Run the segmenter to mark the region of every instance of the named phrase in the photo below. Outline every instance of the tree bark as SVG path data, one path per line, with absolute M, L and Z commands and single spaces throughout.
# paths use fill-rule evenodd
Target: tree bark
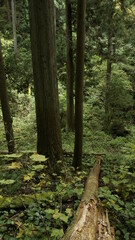
M 73 54 L 73 50 L 72 35 L 72 11 L 71 0 L 65 0 L 66 10 L 66 29 L 67 47 L 67 124 L 68 130 L 74 131 L 74 109 L 73 92 L 74 74 Z
M 57 161 L 63 159 L 62 150 L 61 136 L 60 121 L 59 109 L 58 94 L 58 85 L 56 77 L 56 45 L 55 34 L 54 11 L 54 4 L 53 0 L 49 0 L 39 1 L 29 0 L 30 23 L 31 31 L 31 43 L 32 55 L 33 67 L 34 81 L 35 97 L 36 109 L 37 131 L 37 151 L 39 154 L 43 154 L 49 157 L 49 163 L 50 169 L 56 170 L 57 166 Z
M 17 41 L 16 26 L 16 11 L 15 4 L 15 0 L 11 0 L 12 15 L 12 20 L 13 28 L 13 32 L 14 46 L 14 51 L 16 58 L 17 56 L 18 50 Z
M 8 97 L 6 81 L 6 75 L 5 73 L 3 60 L 1 48 L 1 41 L 0 44 L 0 97 L 2 109 L 3 118 L 5 129 L 7 143 L 8 147 L 8 152 L 13 154 L 15 146 L 14 142 L 14 138 L 12 124 L 12 119 L 11 117 L 9 104 Z
M 98 159 L 95 165 L 92 169 L 87 180 L 87 181 L 82 199 L 78 208 L 75 216 L 74 219 L 69 227 L 62 240 L 95 240 L 96 238 L 97 227 L 98 211 L 97 205 L 98 199 L 98 181 L 100 170 L 101 161 L 101 157 L 98 157 Z
M 11 16 L 10 9 L 9 0 L 5 0 L 5 5 L 7 10 L 7 14 L 8 20 L 11 24 Z
M 84 55 L 85 35 L 85 24 L 86 4 L 86 0 L 82 1 L 83 0 L 78 0 L 77 11 L 77 47 L 76 66 L 76 80 L 75 85 L 76 83 L 75 90 L 75 138 L 74 155 L 73 164 L 75 168 L 81 168 L 82 156 L 82 150 L 83 130 L 83 85 L 84 65 Z

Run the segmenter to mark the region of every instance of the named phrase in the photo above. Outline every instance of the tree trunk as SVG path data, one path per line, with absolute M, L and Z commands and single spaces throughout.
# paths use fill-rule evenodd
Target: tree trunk
M 92 169 L 87 180 L 87 181 L 82 199 L 78 208 L 75 216 L 74 219 L 68 229 L 62 240 L 95 240 L 96 238 L 97 228 L 98 210 L 97 206 L 98 198 L 98 180 L 100 171 L 101 159 L 99 156 L 98 159 L 99 159 L 95 165 Z
M 86 0 L 82 1 L 83 0 L 78 0 L 77 11 L 77 47 L 76 66 L 76 80 L 75 85 L 76 83 L 75 90 L 75 137 L 74 156 L 73 164 L 75 168 L 81 168 L 82 156 L 82 149 L 83 129 L 83 85 L 84 65 L 84 55 L 85 35 L 85 22 L 86 4 Z
M 14 52 L 16 57 L 17 57 L 18 49 L 17 45 L 17 41 L 16 26 L 16 11 L 15 4 L 15 0 L 11 0 L 12 15 L 12 20 L 13 28 L 13 32 L 14 46 Z
M 73 57 L 73 53 L 72 32 L 72 11 L 71 0 L 67 0 L 65 1 L 66 7 L 66 29 L 67 47 L 67 124 L 68 130 L 74 131 L 74 107 L 73 96 L 73 92 L 74 74 L 74 70 Z
M 11 18 L 10 9 L 9 0 L 5 0 L 5 4 L 7 12 L 8 21 L 11 23 Z
M 63 158 L 62 153 L 61 133 L 60 124 L 59 106 L 58 99 L 58 84 L 56 78 L 56 49 L 55 34 L 54 11 L 54 4 L 53 0 L 37 1 L 29 0 L 30 23 L 31 31 L 31 43 L 32 53 L 33 67 L 34 81 L 35 97 L 36 109 L 37 131 L 37 151 L 39 154 L 43 154 L 49 157 L 49 165 L 52 170 L 55 171 L 57 167 L 57 160 L 61 160 Z
M 5 73 L 3 60 L 1 48 L 1 41 L 0 43 L 0 97 L 2 109 L 3 119 L 5 128 L 6 138 L 8 146 L 8 151 L 9 153 L 13 153 L 14 151 L 15 143 L 14 145 L 14 140 L 12 124 L 12 120 L 10 112 L 8 97 L 6 81 L 6 75 Z
M 112 64 L 111 60 L 112 52 L 112 36 L 110 32 L 108 35 L 108 50 L 107 65 L 107 70 L 106 85 L 105 100 L 105 130 L 108 134 L 110 130 L 111 117 L 110 106 L 111 101 L 110 96 L 111 80 L 111 72 Z

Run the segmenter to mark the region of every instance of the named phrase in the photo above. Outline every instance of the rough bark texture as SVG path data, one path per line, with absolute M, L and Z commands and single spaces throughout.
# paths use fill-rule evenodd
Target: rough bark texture
M 37 130 L 37 152 L 40 154 L 45 154 L 49 159 L 50 168 L 55 169 L 57 161 L 58 160 L 62 159 L 62 152 L 61 135 L 59 114 L 58 91 L 58 86 L 56 78 L 56 51 L 55 34 L 54 11 L 54 5 L 53 0 L 45 0 L 41 1 L 29 0 L 30 23 L 31 31 L 31 40 L 32 56 L 33 64 L 34 82 L 35 96 L 36 108 Z
M 74 131 L 74 107 L 73 96 L 73 92 L 74 74 L 74 70 L 73 57 L 73 53 L 72 32 L 72 11 L 71 0 L 65 0 L 66 8 L 66 29 L 67 47 L 67 124 L 68 130 Z
M 12 15 L 12 20 L 13 28 L 13 32 L 14 46 L 14 52 L 17 57 L 18 50 L 17 43 L 16 25 L 16 11 L 15 4 L 15 0 L 11 0 Z
M 84 65 L 84 54 L 85 34 L 85 22 L 86 4 L 86 0 L 78 0 L 77 5 L 77 47 L 76 66 L 76 80 L 75 85 L 76 83 L 75 92 L 75 138 L 74 157 L 74 159 L 73 164 L 76 169 L 78 167 L 81 168 L 82 156 L 82 149 L 83 129 L 83 85 Z
M 7 90 L 6 79 L 6 75 L 5 73 L 3 60 L 1 48 L 1 42 L 0 44 L 0 97 L 2 109 L 3 119 L 5 128 L 6 138 L 8 146 L 8 152 L 10 153 L 14 152 L 14 146 L 15 148 L 14 140 L 12 124 L 12 120 L 10 112 L 8 97 Z
M 98 180 L 100 171 L 101 159 L 102 158 L 98 157 L 98 161 L 92 169 L 87 180 L 87 181 L 82 199 L 77 211 L 74 219 L 63 238 L 63 240 L 95 240 L 96 238 L 97 227 L 98 211 L 97 205 L 98 199 Z

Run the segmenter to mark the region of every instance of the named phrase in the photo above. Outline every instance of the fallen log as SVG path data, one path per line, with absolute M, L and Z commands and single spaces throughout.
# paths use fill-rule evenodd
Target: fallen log
M 115 238 L 114 233 L 114 229 L 110 227 L 110 225 L 107 211 L 105 216 L 104 212 L 99 203 L 98 194 L 98 182 L 100 170 L 101 162 L 101 156 L 98 156 L 97 159 L 95 166 L 91 170 L 87 180 L 83 196 L 82 197 L 81 201 L 74 218 L 71 224 L 68 228 L 62 240 L 99 240 L 103 239 L 108 240 L 114 240 Z
M 98 240 L 104 239 L 105 240 L 115 240 L 115 233 L 114 228 L 110 226 L 110 224 L 108 216 L 108 213 L 107 209 L 105 214 L 102 206 L 99 206 L 98 209 L 98 226 L 96 238 Z
M 97 206 L 98 202 L 98 180 L 100 171 L 101 161 L 101 156 L 98 156 L 98 159 L 95 165 L 90 172 L 89 176 L 87 180 L 83 196 L 82 197 L 80 204 L 78 208 L 75 216 L 74 219 L 69 227 L 62 240 L 95 240 L 96 238 L 97 228 L 98 210 Z

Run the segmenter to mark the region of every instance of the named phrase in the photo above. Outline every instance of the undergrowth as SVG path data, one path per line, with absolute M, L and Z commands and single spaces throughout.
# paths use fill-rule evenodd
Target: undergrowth
M 21 152 L 21 154 L 7 155 L 1 153 L 0 158 L 0 183 L 1 187 L 0 192 L 0 238 L 3 240 L 24 239 L 22 240 L 37 239 L 51 240 L 61 239 L 66 229 L 70 223 L 79 204 L 87 177 L 90 169 L 94 164 L 97 155 L 101 154 L 103 156 L 99 190 L 99 196 L 104 207 L 108 209 L 111 225 L 115 226 L 116 236 L 116 240 L 135 240 L 135 188 L 134 184 L 135 180 L 135 127 L 130 125 L 130 134 L 125 137 L 119 137 L 113 138 L 105 133 L 102 128 L 103 113 L 103 109 L 96 106 L 92 107 L 85 103 L 84 106 L 84 126 L 83 153 L 82 172 L 75 173 L 72 163 L 74 143 L 74 134 L 67 132 L 65 122 L 62 118 L 62 126 L 63 148 L 65 154 L 64 165 L 59 176 L 54 175 L 53 177 L 48 174 L 46 160 L 44 157 L 31 153 L 36 151 L 36 134 L 34 100 L 32 96 L 29 97 L 21 93 L 20 95 L 15 97 L 16 104 L 11 109 L 13 115 L 14 131 L 17 152 Z M 6 141 L 4 140 L 4 128 L 1 120 L 0 125 L 0 152 L 6 151 Z M 1 114 L 0 119 L 2 120 Z

